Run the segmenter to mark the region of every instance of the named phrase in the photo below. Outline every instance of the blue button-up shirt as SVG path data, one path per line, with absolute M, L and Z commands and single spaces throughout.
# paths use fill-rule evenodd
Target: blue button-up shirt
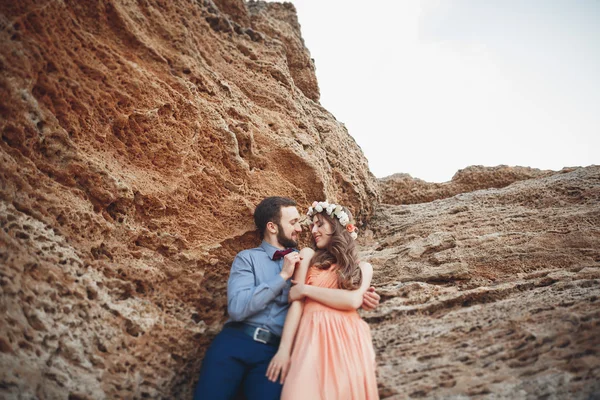
M 279 275 L 283 265 L 283 258 L 274 262 L 272 258 L 277 248 L 263 240 L 260 247 L 241 251 L 233 261 L 227 288 L 229 321 L 240 321 L 258 327 L 262 327 L 278 335 L 282 335 L 283 327 L 289 306 L 288 301 L 288 296 L 291 285 L 290 280 L 286 281 Z

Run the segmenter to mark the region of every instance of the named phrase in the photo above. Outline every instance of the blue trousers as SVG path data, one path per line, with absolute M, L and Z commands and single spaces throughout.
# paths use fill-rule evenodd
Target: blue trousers
M 194 400 L 226 400 L 237 399 L 243 395 L 248 400 L 279 400 L 283 386 L 278 382 L 272 382 L 267 379 L 266 374 L 269 363 L 277 351 L 277 347 L 254 341 L 250 336 L 237 330 L 225 327 L 216 337 L 208 348 L 201 368 L 200 375 L 194 394 Z

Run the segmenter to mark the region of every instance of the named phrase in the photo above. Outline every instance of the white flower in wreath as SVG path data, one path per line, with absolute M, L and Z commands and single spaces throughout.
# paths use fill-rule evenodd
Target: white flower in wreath
M 349 219 L 348 214 L 346 212 L 342 211 L 337 216 L 341 223 L 344 220 L 348 221 Z
M 334 214 L 337 216 L 341 215 L 340 214 L 343 210 L 343 209 L 341 205 L 337 205 L 335 209 Z
M 352 232 L 350 234 L 352 238 L 352 239 L 356 240 L 358 235 L 356 231 Z
M 319 213 L 323 211 L 323 208 L 320 202 L 315 208 L 315 210 Z
M 328 215 L 332 215 L 332 213 L 335 207 L 335 204 L 330 204 L 326 209 L 326 211 Z

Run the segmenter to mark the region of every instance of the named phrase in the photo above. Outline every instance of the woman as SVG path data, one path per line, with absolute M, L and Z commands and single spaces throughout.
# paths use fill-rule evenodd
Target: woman
M 305 248 L 300 253 L 302 261 L 295 271 L 292 289 L 289 296 L 292 302 L 286 320 L 280 346 L 267 371 L 267 377 L 274 382 L 281 375 L 280 381 L 284 385 L 281 399 L 321 399 L 325 400 L 354 399 L 378 399 L 375 371 L 375 357 L 369 328 L 356 311 L 361 305 L 363 295 L 369 287 L 373 272 L 370 264 L 358 261 L 354 240 L 357 236 L 357 230 L 351 222 L 351 214 L 345 207 L 325 202 L 314 202 L 307 215 L 312 221 L 313 249 Z

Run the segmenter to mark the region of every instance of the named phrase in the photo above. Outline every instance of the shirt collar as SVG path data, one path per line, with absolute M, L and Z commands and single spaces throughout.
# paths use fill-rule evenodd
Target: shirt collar
M 263 240 L 260 247 L 264 250 L 270 259 L 273 260 L 273 256 L 276 250 L 282 250 L 270 244 L 264 240 Z M 296 251 L 297 251 L 297 249 L 293 249 Z

